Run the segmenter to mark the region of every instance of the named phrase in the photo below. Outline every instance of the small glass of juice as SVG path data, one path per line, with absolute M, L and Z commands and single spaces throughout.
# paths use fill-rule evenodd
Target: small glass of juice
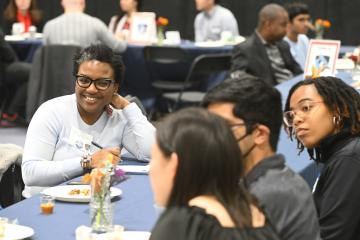
M 40 204 L 41 212 L 44 214 L 52 214 L 53 212 L 54 207 L 55 203 L 55 200 L 53 196 L 45 195 L 41 195 L 40 198 Z

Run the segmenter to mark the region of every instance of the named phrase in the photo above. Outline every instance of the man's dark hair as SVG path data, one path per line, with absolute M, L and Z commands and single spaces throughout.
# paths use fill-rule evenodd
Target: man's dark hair
M 120 55 L 115 52 L 109 47 L 103 44 L 93 44 L 83 49 L 77 54 L 73 57 L 74 68 L 73 72 L 74 76 L 78 73 L 79 67 L 83 62 L 95 60 L 105 63 L 109 64 L 113 70 L 114 74 L 114 79 L 116 83 L 120 84 L 122 80 L 125 68 L 122 59 L 121 55 Z
M 215 0 L 214 2 L 215 4 L 219 4 L 220 0 Z
M 270 130 L 270 144 L 273 150 L 276 151 L 282 122 L 282 112 L 281 95 L 279 91 L 262 80 L 249 74 L 244 73 L 234 78 L 227 79 L 209 91 L 206 95 L 202 103 L 203 107 L 208 107 L 210 104 L 224 102 L 235 104 L 233 111 L 235 117 L 243 119 L 246 125 L 247 134 L 251 132 L 258 123 L 267 126 Z
M 307 5 L 303 3 L 299 2 L 294 2 L 286 4 L 284 6 L 288 13 L 290 22 L 292 22 L 295 17 L 301 14 L 308 14 L 310 15 L 309 9 Z
M 288 96 L 286 100 L 285 107 L 284 111 L 290 111 L 290 101 L 292 96 L 296 90 L 302 86 L 310 85 L 314 85 L 318 93 L 322 98 L 324 103 L 330 112 L 335 116 L 339 116 L 341 118 L 340 131 L 344 128 L 348 128 L 352 135 L 360 135 L 360 96 L 359 92 L 338 78 L 334 77 L 326 76 L 328 77 L 320 77 L 313 79 L 309 79 L 299 82 L 292 87 L 289 92 Z M 307 149 L 311 159 L 317 160 L 318 157 L 316 152 L 314 157 L 314 151 Z M 293 132 L 293 128 L 285 126 L 285 128 L 292 140 Z M 298 139 L 297 141 L 298 148 L 300 152 L 304 150 L 304 146 Z

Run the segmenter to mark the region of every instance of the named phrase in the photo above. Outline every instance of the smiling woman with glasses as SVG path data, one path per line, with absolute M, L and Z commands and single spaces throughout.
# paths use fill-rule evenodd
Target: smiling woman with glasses
M 360 192 L 358 188 L 360 183 L 360 95 L 356 90 L 339 79 L 334 77 L 321 77 L 314 79 L 301 81 L 291 88 L 286 101 L 284 117 L 285 128 L 289 134 L 291 139 L 296 138 L 300 152 L 306 148 L 311 159 L 324 165 L 314 190 L 314 198 L 318 214 L 322 239 L 340 239 L 344 240 L 357 239 L 360 235 Z
M 74 57 L 74 69 L 73 74 L 76 80 L 75 94 L 64 96 L 47 101 L 37 110 L 29 126 L 26 138 L 22 168 L 23 177 L 26 187 L 23 195 L 28 197 L 41 191 L 41 187 L 50 187 L 79 176 L 95 167 L 100 166 L 109 155 L 113 156 L 115 164 L 119 159 L 120 151 L 123 147 L 139 160 L 150 161 L 150 149 L 154 139 L 155 130 L 135 103 L 131 103 L 118 94 L 124 68 L 121 56 L 114 53 L 112 49 L 102 44 L 88 46 Z

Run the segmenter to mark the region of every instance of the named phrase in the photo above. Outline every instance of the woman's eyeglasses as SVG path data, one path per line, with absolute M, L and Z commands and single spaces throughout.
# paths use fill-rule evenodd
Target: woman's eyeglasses
M 110 85 L 116 82 L 115 80 L 105 78 L 97 79 L 94 80 L 85 75 L 76 75 L 76 81 L 79 87 L 86 88 L 90 87 L 90 86 L 93 82 L 96 88 L 97 89 L 102 91 L 107 89 L 111 86 Z
M 322 101 L 310 101 L 306 100 L 308 101 L 304 101 L 298 104 L 293 110 L 284 112 L 283 117 L 284 122 L 287 126 L 288 127 L 293 127 L 295 116 L 297 116 L 303 118 L 309 115 L 315 108 L 318 104 L 318 103 L 322 103 Z

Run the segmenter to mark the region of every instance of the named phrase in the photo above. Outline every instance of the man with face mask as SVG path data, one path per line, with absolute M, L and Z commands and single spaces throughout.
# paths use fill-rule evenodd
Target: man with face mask
M 231 71 L 233 77 L 242 72 L 246 72 L 262 79 L 273 86 L 292 78 L 296 75 L 301 74 L 302 70 L 291 54 L 288 44 L 282 40 L 286 33 L 286 29 L 289 19 L 288 14 L 284 8 L 277 4 L 268 4 L 260 10 L 258 18 L 258 25 L 254 33 L 245 41 L 236 46 L 233 51 Z
M 282 239 L 292 240 L 309 239 L 320 239 L 319 226 L 315 208 L 310 189 L 302 177 L 286 166 L 284 155 L 276 153 L 282 121 L 282 113 L 281 96 L 278 90 L 256 77 L 243 73 L 236 78 L 225 80 L 207 93 L 203 101 L 202 105 L 210 111 L 223 117 L 228 121 L 238 142 L 243 156 L 244 172 L 243 179 L 246 186 L 264 208 L 266 213 Z

